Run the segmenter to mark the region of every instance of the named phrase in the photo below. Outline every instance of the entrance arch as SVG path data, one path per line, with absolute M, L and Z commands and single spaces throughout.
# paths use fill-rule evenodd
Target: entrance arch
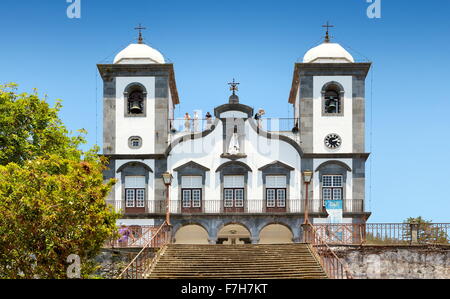
M 247 244 L 251 243 L 251 235 L 249 230 L 244 226 L 240 224 L 228 224 L 223 227 L 218 233 L 218 239 L 217 243 L 220 244 L 228 245 L 235 244 Z
M 293 243 L 293 234 L 289 228 L 284 225 L 278 224 L 269 224 L 262 229 L 260 233 L 260 239 L 259 244 L 284 244 Z
M 194 224 L 190 225 L 186 225 L 180 228 L 176 233 L 174 239 L 175 237 L 175 244 L 209 244 L 208 237 L 208 232 L 202 226 Z

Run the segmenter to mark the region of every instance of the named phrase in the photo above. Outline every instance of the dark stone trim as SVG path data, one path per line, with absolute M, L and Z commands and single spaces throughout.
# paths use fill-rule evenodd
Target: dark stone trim
M 152 76 L 169 76 L 169 83 L 173 104 L 176 105 L 180 103 L 176 83 L 173 64 L 98 64 L 97 66 L 99 71 L 101 75 L 104 80 L 113 77 L 127 77 Z
M 369 219 L 372 214 L 371 212 L 344 212 L 343 214 L 343 218 L 349 218 L 358 219 L 362 219 L 364 223 Z
M 252 169 L 246 164 L 242 162 L 238 161 L 230 161 L 221 165 L 217 168 L 216 172 L 219 172 L 228 167 L 233 166 L 243 167 L 245 169 L 249 172 L 252 172 Z
M 205 172 L 210 171 L 210 169 L 199 164 L 193 161 L 190 161 L 172 170 L 179 172 L 185 168 L 195 168 L 201 170 Z
M 340 161 L 332 160 L 331 161 L 327 161 L 323 163 L 319 166 L 316 168 L 315 172 L 317 172 L 325 168 L 330 165 L 337 165 L 341 167 L 350 172 L 352 172 L 352 169 L 346 164 Z
M 164 156 L 167 157 L 170 153 L 173 148 L 180 143 L 191 140 L 199 139 L 207 136 L 215 130 L 220 120 L 216 118 L 211 128 L 212 129 L 207 130 L 197 133 L 188 134 L 180 137 L 176 139 L 170 144 L 169 145 L 165 152 Z
M 275 167 L 280 168 L 284 168 L 290 171 L 292 171 L 296 169 L 286 164 L 279 161 L 275 161 L 273 162 L 268 164 L 258 169 L 258 170 L 263 171 L 267 170 L 267 169 Z
M 153 173 L 153 171 L 149 166 L 144 163 L 136 161 L 133 161 L 126 163 L 121 166 L 117 169 L 117 173 L 119 173 L 123 171 L 126 168 L 130 166 L 134 167 L 139 166 L 143 167 L 146 171 Z
M 370 154 L 371 153 L 352 153 L 342 154 L 334 153 L 336 154 L 331 153 L 319 154 L 309 153 L 307 154 L 303 154 L 305 155 L 301 158 L 323 159 L 333 159 L 356 158 L 363 159 L 363 161 L 365 161 L 369 158 Z
M 196 219 L 209 218 L 219 217 L 226 218 L 246 219 L 249 217 L 265 218 L 268 217 L 275 217 L 275 219 L 280 219 L 277 217 L 282 217 L 295 218 L 304 216 L 304 212 L 292 213 L 280 212 L 276 212 L 270 213 L 266 212 L 264 213 L 204 213 L 192 213 L 188 214 L 176 213 L 171 213 L 171 218 L 178 218 L 195 221 Z M 133 214 L 121 215 L 120 219 L 152 219 L 156 217 L 161 217 L 164 221 L 165 213 L 146 213 L 144 214 Z M 316 212 L 312 213 L 308 213 L 310 218 L 326 218 L 330 215 L 325 212 Z M 369 212 L 364 214 L 370 214 Z
M 216 118 L 220 118 L 220 114 L 224 112 L 231 111 L 239 111 L 247 114 L 250 119 L 253 115 L 254 110 L 250 107 L 242 104 L 225 104 L 220 106 L 219 106 L 214 109 L 214 113 Z
M 295 148 L 301 157 L 303 157 L 304 153 L 302 149 L 299 144 L 290 138 L 284 135 L 273 134 L 258 128 L 254 120 L 254 119 L 249 118 L 248 121 L 250 125 L 250 126 L 257 134 L 262 136 L 268 139 L 278 139 L 288 143 L 289 144 Z
M 109 159 L 124 160 L 134 159 L 137 160 L 144 160 L 151 159 L 149 160 L 163 159 L 167 157 L 163 154 L 140 154 L 136 155 L 130 154 L 103 154 L 105 155 L 100 155 Z
M 364 78 L 366 77 L 370 69 L 372 63 L 367 63 L 296 63 L 295 65 L 292 84 L 288 102 L 294 105 L 300 84 L 300 76 L 332 76 L 361 76 Z
M 225 159 L 236 160 L 243 159 L 247 157 L 247 155 L 243 154 L 239 154 L 233 155 L 226 153 L 224 155 L 223 153 L 220 157 Z

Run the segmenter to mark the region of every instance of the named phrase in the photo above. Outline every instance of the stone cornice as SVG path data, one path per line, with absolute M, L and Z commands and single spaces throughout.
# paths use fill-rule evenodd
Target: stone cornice
M 296 98 L 300 83 L 300 75 L 304 76 L 325 75 L 329 74 L 334 76 L 339 75 L 346 76 L 357 75 L 359 71 L 359 75 L 366 77 L 369 71 L 372 63 L 367 63 L 296 63 L 294 70 L 292 85 L 289 97 L 289 103 L 294 104 Z
M 173 64 L 98 64 L 97 66 L 103 80 L 107 81 L 111 79 L 110 78 L 118 76 L 119 73 L 121 77 L 122 76 L 147 76 L 151 75 L 158 76 L 169 76 L 169 85 L 173 102 L 175 106 L 180 103 L 177 89 Z
M 325 153 L 321 154 L 315 153 L 304 153 L 303 157 L 301 158 L 305 158 L 326 159 L 336 159 L 355 158 L 364 159 L 365 161 L 369 158 L 370 154 L 371 153 Z

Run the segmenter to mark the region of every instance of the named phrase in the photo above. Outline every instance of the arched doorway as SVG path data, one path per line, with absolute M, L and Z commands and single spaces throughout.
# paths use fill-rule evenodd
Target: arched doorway
M 238 244 L 249 244 L 251 243 L 250 234 L 249 230 L 244 226 L 239 224 L 231 224 L 224 226 L 218 233 L 218 239 L 217 244 L 231 245 Z
M 174 244 L 209 244 L 208 237 L 208 233 L 202 226 L 198 225 L 188 225 L 181 227 L 176 233 L 174 238 L 175 240 Z
M 290 229 L 287 227 L 283 225 L 277 224 L 270 224 L 263 228 L 260 233 L 260 239 L 259 243 L 262 244 L 282 244 L 293 243 L 293 235 Z

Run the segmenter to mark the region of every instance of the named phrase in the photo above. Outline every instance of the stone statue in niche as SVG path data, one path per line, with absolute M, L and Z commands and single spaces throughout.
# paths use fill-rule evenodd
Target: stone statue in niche
M 233 133 L 232 137 L 231 138 L 228 150 L 228 154 L 233 155 L 237 155 L 240 153 L 240 149 L 238 137 L 237 133 Z

